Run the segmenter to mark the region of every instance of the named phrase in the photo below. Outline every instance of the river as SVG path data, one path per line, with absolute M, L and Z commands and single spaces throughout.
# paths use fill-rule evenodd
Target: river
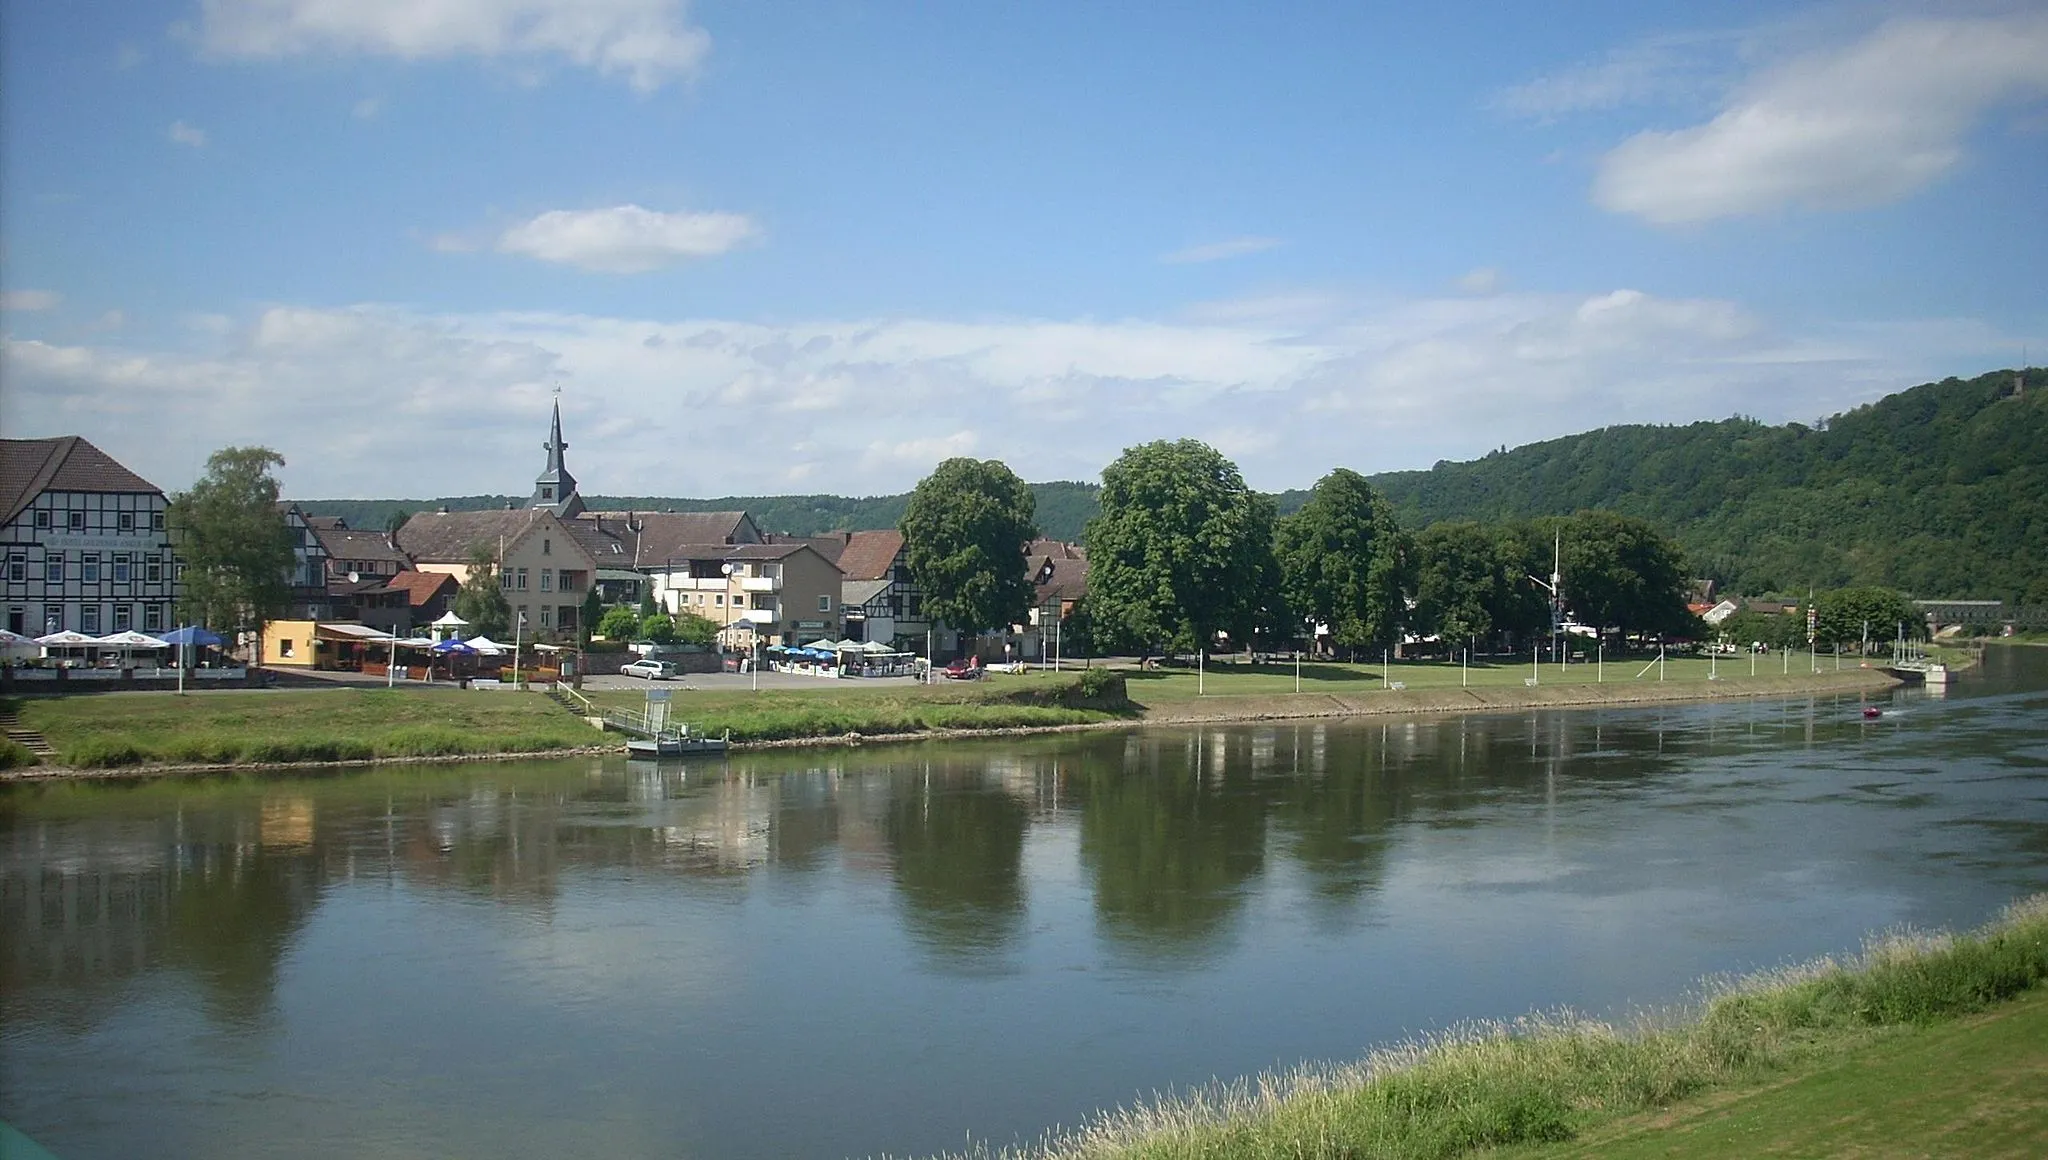
M 304 778 L 21 785 L 0 793 L 0 1115 L 63 1157 L 836 1157 L 1010 1142 L 1160 1089 L 1330 1058 L 1459 1022 L 1564 1006 L 1611 1015 L 1683 1001 L 1702 979 L 1850 949 L 1888 926 L 1971 926 L 2048 883 L 2048 649 L 1996 648 L 1944 698 L 1900 690 L 1865 719 L 1860 698 L 1201 728 L 745 756 L 655 770 L 615 760 L 375 769 Z

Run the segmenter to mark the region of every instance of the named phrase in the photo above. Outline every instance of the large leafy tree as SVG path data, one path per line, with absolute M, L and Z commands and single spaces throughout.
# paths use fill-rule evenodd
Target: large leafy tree
M 169 519 L 178 550 L 185 563 L 179 599 L 180 619 L 233 633 L 248 632 L 260 641 L 262 629 L 288 603 L 290 575 L 295 563 L 293 537 L 278 504 L 279 484 L 271 472 L 286 462 L 277 452 L 265 447 L 226 447 L 209 456 L 204 474 L 190 489 L 170 496 Z
M 1249 640 L 1255 629 L 1284 617 L 1273 547 L 1274 508 L 1271 500 L 1248 489 L 1236 465 L 1214 449 L 1196 440 L 1152 442 L 1127 449 L 1103 471 L 1102 512 L 1087 528 L 1090 562 L 1089 608 L 1098 636 L 1150 650 L 1168 645 L 1208 649 L 1217 631 L 1228 631 L 1236 642 Z
M 503 593 L 496 558 L 490 546 L 480 542 L 471 548 L 468 574 L 456 595 L 454 610 L 458 616 L 469 622 L 469 634 L 495 637 L 504 635 L 510 630 L 511 609 Z
M 1902 594 L 1888 588 L 1862 586 L 1836 589 L 1821 593 L 1815 601 L 1816 618 L 1815 639 L 1820 644 L 1859 644 L 1866 639 L 1881 643 L 1893 640 L 1902 630 L 1907 639 L 1918 639 L 1926 634 L 1922 616 Z
M 1646 520 L 1604 511 L 1584 511 L 1566 519 L 1537 521 L 1528 529 L 1526 565 L 1532 574 L 1546 575 L 1561 544 L 1564 594 L 1568 610 L 1584 623 L 1625 633 L 1685 634 L 1698 631 L 1697 621 L 1686 607 L 1687 581 L 1682 556 L 1677 546 Z
M 1415 535 L 1414 627 L 1454 644 L 1483 640 L 1497 632 L 1547 629 L 1548 616 L 1541 593 L 1524 576 L 1521 545 L 1501 526 L 1466 521 L 1435 524 Z
M 1405 613 L 1403 589 L 1408 554 L 1391 506 L 1359 473 L 1341 467 L 1318 481 L 1301 510 L 1277 522 L 1276 548 L 1286 603 L 1294 612 L 1328 626 L 1334 643 L 1350 650 L 1397 643 Z
M 900 524 L 905 542 L 905 561 L 912 578 L 925 593 L 924 609 L 932 616 L 967 634 L 978 633 L 1023 620 L 1033 595 L 1025 557 L 1026 544 L 1036 535 L 1035 502 L 1030 488 L 1001 461 L 956 457 L 942 462 L 913 492 Z

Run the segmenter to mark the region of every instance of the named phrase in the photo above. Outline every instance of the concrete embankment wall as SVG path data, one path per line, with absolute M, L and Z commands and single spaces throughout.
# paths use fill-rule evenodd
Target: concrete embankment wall
M 1144 720 L 1152 723 L 1281 719 L 1400 714 L 1435 714 L 1508 711 L 1521 709 L 1692 702 L 1758 698 L 1779 698 L 1847 692 L 1887 690 L 1901 683 L 1880 671 L 1859 669 L 1788 677 L 1749 677 L 1719 681 L 1617 681 L 1589 684 L 1559 684 L 1543 686 L 1397 690 L 1345 695 L 1316 693 L 1203 697 L 1194 701 L 1145 707 Z

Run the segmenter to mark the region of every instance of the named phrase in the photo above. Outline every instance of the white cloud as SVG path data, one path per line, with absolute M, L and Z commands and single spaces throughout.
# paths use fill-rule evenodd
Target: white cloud
M 61 304 L 62 296 L 54 291 L 31 289 L 14 290 L 0 291 L 0 310 L 15 312 L 27 312 L 47 310 Z
M 173 122 L 167 132 L 167 139 L 174 143 L 195 148 L 202 148 L 209 142 L 205 131 L 180 120 Z
M 652 92 L 668 82 L 693 76 L 711 47 L 708 33 L 689 22 L 683 0 L 202 0 L 197 37 L 204 51 L 216 57 L 270 59 L 318 53 L 375 55 L 412 60 L 466 56 L 489 58 L 562 58 L 606 76 L 623 76 L 636 91 Z
M 1500 270 L 1490 267 L 1483 267 L 1473 269 L 1456 280 L 1457 287 L 1469 293 L 1482 295 L 1494 293 L 1502 287 L 1503 279 Z
M 1766 70 L 1736 90 L 1717 117 L 1688 129 L 1641 132 L 1609 152 L 1601 161 L 1593 198 L 1604 208 L 1666 225 L 1798 208 L 1851 209 L 1897 200 L 1938 179 L 1962 161 L 1969 132 L 1991 109 L 2048 92 L 2048 14 L 2037 11 L 2002 17 L 1894 20 L 1845 47 L 1800 55 Z
M 1242 311 L 1239 321 L 852 319 L 773 325 L 718 319 L 661 320 L 556 314 L 429 315 L 390 307 L 275 307 L 243 319 L 193 318 L 178 345 L 162 348 L 0 339 L 0 429 L 31 434 L 83 433 L 163 487 L 183 486 L 214 446 L 253 442 L 277 447 L 290 461 L 284 481 L 293 496 L 524 493 L 535 473 L 553 385 L 561 382 L 574 468 L 590 493 L 716 496 L 803 488 L 858 494 L 903 491 L 952 454 L 1002 458 L 1027 479 L 1092 478 L 1125 446 L 1155 438 L 1205 437 L 1235 456 L 1257 487 L 1304 486 L 1337 464 L 1369 471 L 1410 467 L 1621 422 L 1682 422 L 1737 413 L 1809 421 L 1911 383 L 1992 363 L 2027 339 L 1964 322 L 1923 319 L 1791 334 L 1738 303 L 1617 290 L 1593 294 L 1504 293 L 1384 302 L 1326 300 L 1315 316 Z
M 552 210 L 506 230 L 497 241 L 497 250 L 594 271 L 617 273 L 647 272 L 679 261 L 721 254 L 755 237 L 759 231 L 747 216 L 730 213 L 662 213 L 631 204 L 589 211 Z
M 1161 256 L 1160 261 L 1171 264 L 1205 263 L 1239 257 L 1270 250 L 1283 244 L 1280 238 L 1258 236 L 1244 236 L 1174 251 Z
M 1719 45 L 1724 38 L 1707 36 L 1661 38 L 1615 50 L 1596 62 L 1574 67 L 1501 91 L 1492 102 L 1494 107 L 1515 116 L 1546 121 L 1568 114 L 1608 110 L 1621 107 L 1699 95 L 1714 71 L 1713 59 L 1699 50 Z

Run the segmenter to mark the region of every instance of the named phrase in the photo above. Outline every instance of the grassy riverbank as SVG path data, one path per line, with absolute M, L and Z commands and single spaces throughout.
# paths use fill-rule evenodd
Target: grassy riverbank
M 1889 680 L 1873 670 L 1852 668 L 1782 675 L 1712 672 L 1705 661 L 1671 661 L 1661 682 L 1646 664 L 1545 668 L 1531 688 L 1520 666 L 1459 666 L 1413 662 L 1391 666 L 1391 690 L 1379 666 L 1304 664 L 1297 694 L 1292 666 L 1219 666 L 1200 675 L 1188 670 L 1039 672 L 928 686 L 823 680 L 802 689 L 675 688 L 674 716 L 699 731 L 754 743 L 1142 723 L 1208 722 L 1409 713 L 1437 714 L 1605 704 L 1707 700 L 1735 696 L 1792 696 L 1885 686 Z M 318 691 L 212 691 L 187 695 L 147 692 L 13 699 L 22 727 L 41 733 L 54 750 L 54 769 L 105 770 L 151 765 L 209 766 L 410 759 L 543 752 L 623 744 L 620 735 L 600 733 L 568 709 L 536 693 L 464 691 L 448 687 L 387 689 L 348 686 Z M 591 692 L 600 708 L 639 708 L 644 689 Z
M 1747 981 L 1721 992 L 1685 1023 L 1628 1030 L 1563 1018 L 1536 1018 L 1389 1049 L 1351 1065 L 1302 1071 L 1105 1114 L 1076 1132 L 1002 1155 L 1080 1160 L 1301 1157 L 1443 1158 L 1478 1153 L 1546 1160 L 1552 1157 L 1790 1155 L 1812 1154 L 2031 1156 L 2048 1153 L 2048 1035 L 2048 895 L 2012 906 L 1999 921 L 1970 935 L 1898 937 L 1877 942 L 1853 961 L 1827 961 Z

